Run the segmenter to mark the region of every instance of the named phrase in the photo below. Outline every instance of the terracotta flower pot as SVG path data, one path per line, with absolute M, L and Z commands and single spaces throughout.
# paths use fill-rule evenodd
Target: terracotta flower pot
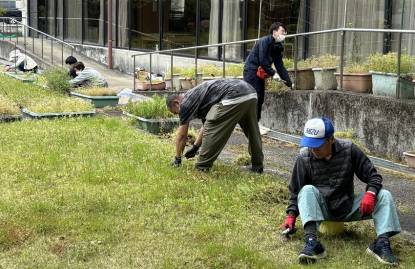
M 307 68 L 303 69 L 297 69 L 297 74 L 296 89 L 299 90 L 313 90 L 315 86 L 315 81 L 314 74 L 311 68 Z M 294 69 L 289 69 L 288 72 L 292 82 L 295 83 L 295 73 Z
M 404 154 L 406 161 L 408 165 L 408 167 L 413 168 L 415 168 L 415 152 L 406 152 L 402 153 Z
M 147 81 L 142 81 L 136 80 L 135 85 L 135 90 L 139 90 L 143 91 L 148 90 L 162 90 L 166 88 L 166 83 L 164 82 L 151 83 Z
M 181 88 L 183 90 L 188 90 L 194 87 L 196 83 L 194 79 L 186 78 L 180 78 Z
M 372 79 L 371 74 L 367 73 L 344 73 L 343 76 L 343 89 L 349 91 L 350 91 L 358 93 L 368 93 L 371 91 L 372 87 Z M 340 73 L 335 73 L 336 78 L 339 89 L 340 87 Z

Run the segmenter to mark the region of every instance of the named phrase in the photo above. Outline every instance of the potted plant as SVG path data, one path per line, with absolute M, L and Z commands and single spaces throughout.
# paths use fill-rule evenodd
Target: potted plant
M 222 78 L 223 72 L 223 68 L 221 68 L 215 65 L 211 64 L 206 64 L 208 65 L 204 65 L 200 68 L 202 72 L 203 76 L 202 80 L 205 81 L 217 79 Z
M 188 90 L 196 86 L 196 79 L 195 72 L 195 68 L 184 68 L 181 73 L 180 82 L 182 91 L 183 90 Z
M 97 87 L 89 88 L 84 88 L 80 87 L 82 88 L 77 88 L 72 91 L 70 95 L 86 100 L 93 103 L 96 108 L 101 108 L 107 106 L 116 106 L 118 103 L 119 98 L 116 91 L 112 89 L 108 88 Z
M 0 96 L 0 122 L 7 122 L 17 120 L 21 118 L 21 115 L 19 107 L 13 102 L 7 98 L 1 95 Z
M 179 77 L 180 79 L 180 73 L 182 72 L 182 68 L 178 67 L 173 67 L 173 77 L 171 74 L 171 69 L 170 69 L 166 72 L 164 76 L 164 80 L 166 84 L 166 89 L 179 91 L 181 87 L 180 86 L 180 82 Z
M 151 99 L 146 100 L 141 102 L 129 102 L 123 111 L 123 114 L 136 120 L 138 128 L 149 132 L 155 134 L 167 133 L 170 132 L 179 125 L 179 119 L 167 109 L 166 104 L 166 99 L 158 96 L 156 96 Z
M 315 58 L 314 58 L 312 71 L 314 72 L 315 84 L 315 90 L 335 90 L 337 87 L 337 82 L 334 74 L 336 70 L 337 62 L 337 57 L 333 55 L 328 54 Z
M 400 73 L 402 74 L 398 79 L 397 70 L 397 53 L 389 53 L 384 55 L 377 53 L 369 56 L 368 61 L 370 72 L 372 74 L 373 92 L 374 95 L 387 96 L 403 99 L 414 99 L 414 88 L 411 77 L 409 73 L 414 70 L 413 63 L 415 59 L 407 54 L 401 54 L 401 66 Z M 399 82 L 399 92 L 397 92 L 398 84 Z
M 277 81 L 271 78 L 267 78 L 265 81 L 265 89 L 269 92 L 276 93 L 277 95 L 281 95 L 286 93 L 290 91 L 290 88 L 286 86 L 283 82 L 279 81 Z
M 163 90 L 167 87 L 166 86 L 165 82 L 160 78 L 154 79 L 153 78 L 150 84 L 150 74 L 147 72 L 143 70 L 138 70 L 136 73 L 135 90 L 141 91 L 152 90 Z
M 226 64 L 225 71 L 226 77 L 230 77 L 234 78 L 243 79 L 243 73 L 244 65 L 242 64 L 228 64 L 227 66 Z
M 284 59 L 284 65 L 287 69 L 289 75 L 293 83 L 295 83 L 295 89 L 300 90 L 313 90 L 315 87 L 315 81 L 314 74 L 312 70 L 312 66 L 313 58 L 307 58 L 309 59 L 302 60 L 297 63 L 297 70 L 293 69 L 294 64 L 292 60 L 290 59 Z M 295 79 L 295 74 L 297 75 L 297 79 Z
M 372 78 L 369 72 L 369 67 L 367 63 L 360 64 L 358 63 L 352 63 L 345 66 L 343 76 L 343 89 L 346 90 L 359 93 L 369 93 L 372 88 Z M 340 73 L 335 73 L 337 83 L 340 89 Z
M 33 99 L 27 102 L 25 107 L 22 110 L 24 116 L 28 118 L 36 119 L 53 118 L 68 117 L 81 116 L 91 116 L 95 114 L 95 110 L 91 103 L 85 101 L 80 99 L 71 98 L 59 96 L 50 96 L 46 98 Z
M 412 152 L 404 152 L 403 154 L 405 157 L 406 161 L 408 165 L 408 167 L 413 168 L 415 168 L 415 151 L 410 151 Z

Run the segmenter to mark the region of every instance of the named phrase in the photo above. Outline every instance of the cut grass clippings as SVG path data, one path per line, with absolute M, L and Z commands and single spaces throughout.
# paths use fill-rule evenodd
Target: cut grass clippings
M 284 219 L 288 193 L 286 183 L 268 175 L 259 175 L 241 172 L 233 167 L 223 165 L 217 162 L 210 173 L 195 172 L 192 161 L 184 160 L 182 168 L 174 168 L 169 165 L 174 153 L 174 146 L 171 141 L 136 131 L 121 119 L 98 118 L 16 122 L 3 126 L 0 135 L 1 150 L 0 155 L 0 181 L 2 185 L 2 198 L 0 202 L 0 268 L 304 268 L 297 263 L 297 254 L 303 246 L 302 229 L 288 243 L 279 236 L 280 226 Z M 374 237 L 373 226 L 368 222 L 361 222 L 348 226 L 348 234 L 340 238 L 320 237 L 328 252 L 328 259 L 308 268 L 380 268 L 385 268 L 365 253 L 365 249 Z M 413 247 L 400 237 L 392 240 L 402 268 L 415 268 Z

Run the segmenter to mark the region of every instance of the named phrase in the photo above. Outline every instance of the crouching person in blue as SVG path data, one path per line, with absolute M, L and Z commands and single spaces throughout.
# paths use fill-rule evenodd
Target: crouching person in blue
M 311 263 L 326 256 L 326 250 L 317 237 L 317 231 L 320 223 L 326 220 L 331 221 L 359 221 L 373 218 L 377 237 L 369 246 L 366 251 L 380 262 L 389 265 L 397 265 L 397 260 L 393 254 L 389 240 L 391 236 L 398 234 L 401 230 L 396 208 L 391 193 L 382 188 L 382 178 L 369 159 L 357 146 L 350 142 L 334 139 L 334 128 L 332 122 L 325 117 L 312 119 L 306 122 L 301 143 L 302 149 L 296 161 L 289 186 L 290 196 L 284 228 L 294 232 L 296 217 L 300 214 L 305 234 L 305 246 L 299 255 L 299 263 Z M 354 194 L 354 175 L 367 184 L 365 192 Z

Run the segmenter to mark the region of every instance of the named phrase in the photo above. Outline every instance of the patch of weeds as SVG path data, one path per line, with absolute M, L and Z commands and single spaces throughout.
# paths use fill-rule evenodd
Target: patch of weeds
M 53 68 L 51 68 L 46 70 L 43 74 L 43 76 L 46 80 L 48 89 L 60 93 L 69 93 L 71 86 L 69 83 L 70 78 L 67 70 L 63 68 L 57 67 Z
M 289 198 L 289 193 L 287 187 L 285 186 L 274 184 L 275 185 L 267 186 L 265 187 L 257 190 L 253 193 L 250 199 L 251 204 L 253 205 L 260 204 L 265 205 L 268 207 L 272 207 L 279 204 L 286 204 Z
M 246 154 L 241 154 L 236 157 L 235 164 L 239 166 L 246 166 L 251 164 L 251 157 L 250 155 L 245 153 Z
M 9 115 L 16 115 L 20 114 L 20 110 L 18 106 L 12 101 L 5 97 L 1 95 L 0 96 L 0 116 Z
M 277 93 L 278 95 L 282 95 L 290 91 L 290 88 L 280 81 L 277 81 L 271 78 L 267 78 L 265 81 L 265 86 L 266 90 L 273 93 Z
M 88 112 L 93 110 L 94 108 L 92 104 L 83 100 L 77 98 L 55 97 L 51 97 L 49 98 L 43 98 L 39 100 L 34 99 L 29 102 L 26 107 L 29 111 L 39 113 L 49 113 L 56 112 L 54 113 L 75 112 Z
M 5 222 L 0 222 L 0 248 L 3 249 L 8 249 L 12 247 L 19 246 L 29 239 L 31 235 L 31 231 L 28 229 L 24 227 L 20 226 L 16 224 Z
M 74 92 L 89 96 L 116 96 L 117 94 L 117 93 L 114 89 L 99 87 L 94 87 L 90 88 L 86 87 L 83 87 L 73 90 Z
M 351 141 L 354 144 L 360 148 L 364 153 L 369 154 L 369 149 L 367 149 L 359 139 L 356 134 L 356 132 L 352 129 L 347 129 L 349 130 L 339 131 L 338 131 L 334 133 L 334 137 L 337 138 Z
M 129 102 L 124 109 L 127 112 L 136 116 L 141 117 L 148 119 L 158 119 L 173 118 L 176 116 L 168 110 L 166 104 L 166 99 L 158 96 L 156 96 L 151 99 L 140 102 Z

